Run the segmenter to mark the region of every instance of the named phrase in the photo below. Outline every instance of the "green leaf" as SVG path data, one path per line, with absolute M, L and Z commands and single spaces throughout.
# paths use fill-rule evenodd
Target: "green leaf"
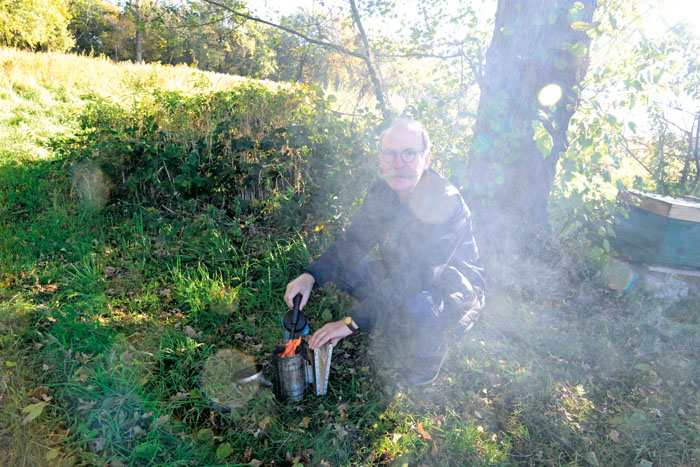
M 328 309 L 324 309 L 321 315 L 321 319 L 324 323 L 327 322 L 332 321 L 333 317 L 331 311 Z
M 22 414 L 27 414 L 23 421 L 22 420 L 22 425 L 26 424 L 30 422 L 40 416 L 44 409 L 48 404 L 47 402 L 41 402 L 29 405 L 22 410 Z
M 597 459 L 595 452 L 591 451 L 590 451 L 586 453 L 585 453 L 583 457 L 589 465 L 594 466 L 599 466 L 600 464 L 598 460 Z
M 572 23 L 570 27 L 575 30 L 580 31 L 586 31 L 592 27 L 590 23 L 582 21 L 577 21 L 573 23 Z
M 552 139 L 548 132 L 541 127 L 534 135 L 536 143 L 537 148 L 543 155 L 547 156 L 551 153 L 552 145 Z
M 212 430 L 208 428 L 204 428 L 206 429 L 201 429 L 197 434 L 197 440 L 200 441 L 204 442 L 208 442 L 212 440 L 214 435 Z
M 57 458 L 59 454 L 59 451 L 54 449 L 50 449 L 52 450 L 47 451 L 45 455 L 45 458 L 48 462 Z
M 652 367 L 649 364 L 645 363 L 640 363 L 632 367 L 635 369 L 644 372 L 649 373 L 653 371 Z
M 576 162 L 570 159 L 562 159 L 561 161 L 561 165 L 562 169 L 568 172 L 575 172 L 577 167 L 576 166 Z
M 585 56 L 587 50 L 585 46 L 582 42 L 578 42 L 575 44 L 571 46 L 570 51 L 575 57 L 581 58 Z
M 133 457 L 145 459 L 154 457 L 158 449 L 158 445 L 157 441 L 153 440 L 138 445 L 133 451 Z
M 222 460 L 226 458 L 232 454 L 234 450 L 230 444 L 231 443 L 226 442 L 219 445 L 216 451 L 216 456 L 217 460 Z

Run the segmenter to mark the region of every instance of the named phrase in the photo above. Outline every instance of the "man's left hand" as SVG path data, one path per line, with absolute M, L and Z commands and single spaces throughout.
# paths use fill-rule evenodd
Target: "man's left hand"
M 342 338 L 352 334 L 352 332 L 342 319 L 338 321 L 327 323 L 315 332 L 309 341 L 309 348 L 314 349 L 320 347 L 330 340 L 331 344 L 334 345 Z

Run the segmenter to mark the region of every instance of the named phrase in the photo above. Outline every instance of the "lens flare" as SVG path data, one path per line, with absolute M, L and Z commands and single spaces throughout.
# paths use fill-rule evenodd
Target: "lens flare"
M 246 403 L 259 391 L 259 384 L 254 382 L 243 384 L 233 380 L 233 376 L 248 368 L 255 367 L 255 360 L 250 356 L 234 349 L 222 349 L 207 358 L 200 379 L 199 384 L 210 404 L 214 407 L 225 411 L 242 407 Z
M 74 195 L 83 202 L 86 206 L 98 209 L 104 208 L 109 201 L 114 185 L 111 179 L 102 169 L 97 162 L 88 159 L 77 163 L 72 168 L 72 191 Z
M 541 105 L 547 107 L 554 105 L 561 99 L 562 95 L 562 90 L 560 86 L 552 83 L 547 85 L 541 89 L 538 95 L 538 100 Z
M 621 260 L 613 259 L 603 267 L 601 273 L 603 282 L 612 290 L 623 291 L 630 290 L 636 280 L 636 273 L 630 264 Z

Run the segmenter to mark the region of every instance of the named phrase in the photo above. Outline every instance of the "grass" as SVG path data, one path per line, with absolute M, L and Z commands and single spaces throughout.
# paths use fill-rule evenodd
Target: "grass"
M 608 290 L 594 279 L 579 282 L 541 265 L 531 276 L 540 278 L 534 284 L 490 270 L 491 288 L 482 320 L 455 345 L 437 384 L 421 390 L 403 386 L 394 367 L 382 365 L 376 340 L 360 334 L 347 338 L 335 349 L 327 396 L 308 396 L 298 404 L 280 404 L 268 389 L 256 390 L 242 406 L 227 411 L 212 402 L 201 376 L 227 348 L 262 363 L 283 339 L 280 320 L 286 309 L 282 301 L 283 288 L 324 242 L 316 236 L 305 242 L 299 235 L 242 235 L 236 224 L 213 210 L 162 212 L 145 205 L 116 199 L 99 211 L 71 196 L 70 154 L 62 153 L 55 140 L 76 131 L 79 112 L 101 92 L 127 95 L 141 87 L 185 86 L 194 70 L 118 65 L 80 57 L 23 53 L 2 49 L 0 61 L 5 70 L 0 122 L 0 408 L 0 465 L 255 465 L 257 460 L 267 465 L 697 465 L 700 461 L 697 347 L 700 340 L 695 296 L 677 305 L 655 300 L 639 290 L 622 295 Z M 307 310 L 313 329 L 329 318 L 341 318 L 352 304 L 349 298 L 330 288 L 316 292 Z M 94 68 L 96 77 L 88 80 L 69 69 Z

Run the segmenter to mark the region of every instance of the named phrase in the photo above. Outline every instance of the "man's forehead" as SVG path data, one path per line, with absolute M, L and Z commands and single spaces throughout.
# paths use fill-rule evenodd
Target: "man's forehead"
M 398 142 L 408 144 L 413 144 L 417 143 L 422 145 L 423 142 L 420 128 L 414 128 L 410 125 L 398 125 L 386 131 L 380 143 L 382 146 L 386 143 L 390 142 L 394 143 Z

